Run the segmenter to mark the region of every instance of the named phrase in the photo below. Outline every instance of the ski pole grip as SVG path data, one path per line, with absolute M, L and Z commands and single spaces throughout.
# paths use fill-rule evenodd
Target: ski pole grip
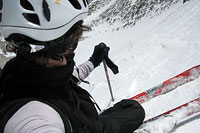
M 113 61 L 107 56 L 105 56 L 104 59 L 107 65 L 112 71 L 114 74 L 120 73 L 119 72 L 119 70 L 117 65 L 113 63 Z M 102 42 L 102 43 L 99 44 L 99 50 L 98 48 L 99 51 L 104 49 L 106 46 L 106 44 Z
M 98 46 L 98 50 L 96 51 L 103 51 L 106 46 L 105 43 L 100 43 Z
M 108 67 L 111 69 L 114 74 L 120 73 L 119 72 L 118 66 L 114 64 L 112 60 L 107 56 L 105 56 L 105 61 Z

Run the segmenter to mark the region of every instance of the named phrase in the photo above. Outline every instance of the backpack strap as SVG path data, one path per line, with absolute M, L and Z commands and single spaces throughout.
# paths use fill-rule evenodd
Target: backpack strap
M 78 86 L 76 81 L 73 79 L 72 78 L 71 83 L 73 86 L 76 86 L 74 87 L 76 92 L 84 94 L 88 96 L 93 103 L 97 108 L 99 111 L 103 111 L 101 109 L 93 97 L 85 90 Z
M 77 125 L 82 125 L 83 127 L 83 128 L 82 132 L 91 131 L 86 133 L 94 132 L 99 133 L 97 132 L 99 127 L 98 118 L 98 113 L 96 109 L 96 108 L 100 109 L 99 107 L 94 101 L 91 95 L 85 90 L 80 87 L 75 83 L 71 82 L 70 86 L 71 86 L 72 89 L 73 101 L 75 103 L 73 107 L 76 118 L 78 118 L 78 122 L 75 123 L 80 123 Z M 91 115 L 88 115 L 89 114 Z

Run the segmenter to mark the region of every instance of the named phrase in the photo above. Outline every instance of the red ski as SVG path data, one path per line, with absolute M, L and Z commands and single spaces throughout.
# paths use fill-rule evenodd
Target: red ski
M 159 95 L 164 94 L 170 91 L 175 89 L 180 86 L 196 79 L 200 76 L 200 65 L 198 65 L 196 66 L 191 68 L 176 76 L 171 78 L 164 82 L 158 85 L 143 92 L 129 99 L 134 100 L 135 100 L 139 102 L 140 103 L 142 103 L 151 99 Z
M 149 119 L 144 122 L 145 123 L 153 121 L 158 119 L 162 116 L 164 116 L 173 112 L 176 111 L 180 110 L 184 108 L 188 110 L 182 119 L 183 119 L 198 112 L 200 112 L 200 97 L 198 98 L 197 98 L 189 102 L 182 105 L 171 110 L 166 112 L 154 117 Z M 188 105 L 192 105 L 190 104 L 195 104 L 195 106 L 191 107 Z

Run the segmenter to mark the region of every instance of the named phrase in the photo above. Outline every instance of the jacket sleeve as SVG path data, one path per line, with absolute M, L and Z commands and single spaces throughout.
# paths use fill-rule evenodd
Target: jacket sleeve
M 82 83 L 80 82 L 87 78 L 90 73 L 94 70 L 94 66 L 92 62 L 88 61 L 86 61 L 86 62 L 78 66 L 75 66 L 74 70 L 73 71 L 73 80 L 78 84 Z
M 47 104 L 37 101 L 30 101 L 24 105 L 16 112 L 14 114 L 8 121 L 5 126 L 4 131 L 4 133 L 22 133 L 27 132 L 31 133 L 35 132 L 40 133 L 64 133 L 65 131 L 64 122 L 63 124 L 62 118 L 61 118 L 59 113 L 50 106 Z

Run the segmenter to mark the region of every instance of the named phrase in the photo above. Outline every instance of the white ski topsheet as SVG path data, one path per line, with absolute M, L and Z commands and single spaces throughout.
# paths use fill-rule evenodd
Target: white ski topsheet
M 144 18 L 133 27 L 131 28 L 122 29 L 113 31 L 113 27 L 118 27 L 117 23 L 111 26 L 105 23 L 93 28 L 91 32 L 84 34 L 87 38 L 83 41 L 80 42 L 77 50 L 75 59 L 78 65 L 88 59 L 93 51 L 94 46 L 102 42 L 104 42 L 111 48 L 109 57 L 119 66 L 119 74 L 113 75 L 111 71 L 109 71 L 111 83 L 115 100 L 111 105 L 125 98 L 129 98 L 166 80 L 192 67 L 200 64 L 200 0 L 191 0 L 182 5 L 182 0 L 180 0 L 178 3 L 172 6 L 161 14 L 152 18 Z M 150 118 L 187 102 L 199 96 L 200 92 L 200 79 L 197 79 L 167 94 L 155 98 L 141 105 L 146 109 L 146 119 Z M 106 78 L 102 64 L 86 79 L 91 83 L 90 85 L 80 84 L 90 92 L 102 109 L 106 109 L 111 100 Z M 176 129 L 171 132 L 176 133 L 186 133 L 190 132 L 195 133 L 199 133 L 200 129 L 199 125 L 200 121 L 198 114 L 195 118 L 191 118 L 184 123 L 179 124 Z M 167 120 L 159 120 L 147 127 L 153 129 L 152 133 L 166 133 L 171 130 L 173 123 Z M 167 118 L 175 122 L 181 115 L 181 111 L 177 116 Z M 94 18 L 88 17 L 85 22 L 88 23 Z M 153 125 L 159 127 L 159 130 L 150 126 Z

